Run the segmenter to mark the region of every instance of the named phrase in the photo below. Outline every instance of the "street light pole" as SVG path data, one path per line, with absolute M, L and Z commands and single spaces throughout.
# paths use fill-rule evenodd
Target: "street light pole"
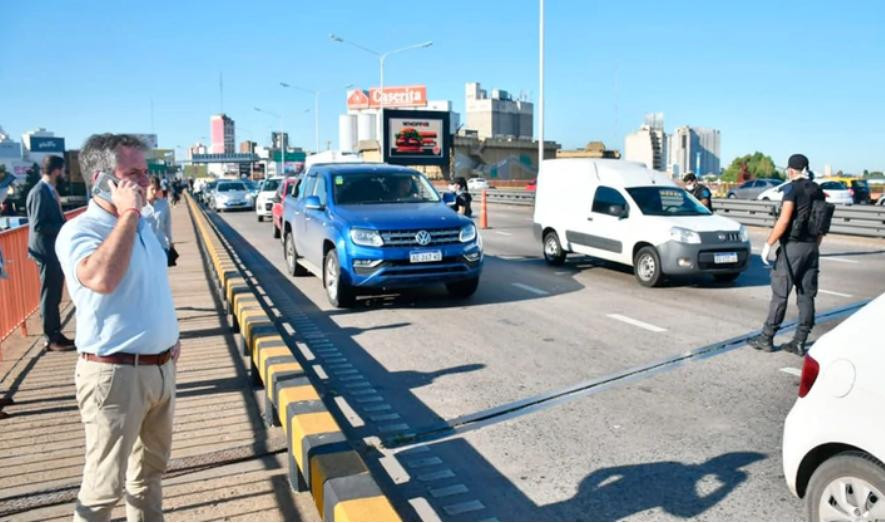
M 333 90 L 334 89 L 328 89 L 318 90 L 301 87 L 284 82 L 280 82 L 280 85 L 284 88 L 288 88 L 310 93 L 314 95 L 315 131 L 315 153 L 319 153 L 319 102 L 320 94 L 326 92 Z M 349 84 L 343 88 L 348 89 L 353 88 L 353 84 Z
M 539 0 L 539 93 L 539 133 L 538 156 L 538 171 L 540 174 L 541 163 L 544 157 L 544 24 L 544 0 Z
M 282 115 L 278 114 L 262 109 L 258 107 L 254 107 L 255 111 L 270 115 L 279 119 L 279 134 L 281 155 L 280 156 L 279 168 L 277 176 L 282 176 L 283 172 L 284 159 L 285 151 L 285 144 L 283 130 L 283 124 Z

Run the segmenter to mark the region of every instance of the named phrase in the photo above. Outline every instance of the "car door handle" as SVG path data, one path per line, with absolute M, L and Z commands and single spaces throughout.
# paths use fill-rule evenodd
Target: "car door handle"
M 587 217 L 587 221 L 593 221 L 593 217 Z

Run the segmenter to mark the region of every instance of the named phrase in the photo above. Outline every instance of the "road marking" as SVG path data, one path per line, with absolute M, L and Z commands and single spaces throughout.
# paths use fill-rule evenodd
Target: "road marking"
M 323 368 L 319 365 L 313 365 L 313 369 L 314 371 L 320 379 L 324 380 L 328 380 L 329 379 Z
M 525 256 L 515 255 L 498 255 L 497 257 L 502 260 L 509 261 L 522 260 L 526 258 Z
M 363 411 L 368 413 L 385 411 L 392 410 L 391 405 L 384 403 L 379 405 L 373 405 L 367 406 L 362 409 Z
M 395 413 L 390 413 L 386 414 L 371 415 L 369 416 L 370 420 L 374 422 L 389 421 L 395 420 L 401 418 L 399 414 Z
M 441 459 L 437 457 L 431 457 L 427 458 L 417 459 L 407 462 L 406 465 L 411 468 L 419 468 L 423 467 L 439 465 L 443 463 Z
M 454 472 L 450 469 L 443 469 L 441 470 L 424 474 L 418 476 L 418 480 L 423 482 L 427 482 L 434 481 L 442 479 L 447 479 L 455 477 Z
M 841 297 L 847 298 L 851 298 L 853 296 L 850 294 L 848 294 L 832 291 L 822 289 L 818 289 L 818 292 L 825 294 Z
M 494 231 L 495 233 L 496 234 L 504 236 L 512 236 L 512 233 L 510 233 L 502 231 Z
M 512 285 L 523 290 L 533 293 L 540 296 L 544 296 L 550 294 L 547 292 L 518 282 L 516 283 L 512 283 Z
M 365 426 L 365 422 L 363 420 L 349 404 L 344 397 L 337 396 L 333 399 L 345 417 L 352 427 L 357 428 Z
M 801 371 L 798 369 L 790 367 L 784 367 L 786 368 L 781 368 L 780 371 L 797 377 L 801 377 Z
M 842 263 L 855 264 L 859 264 L 859 262 L 855 260 L 853 260 L 842 258 L 826 256 L 820 256 L 820 259 L 823 260 L 832 261 Z
M 383 425 L 378 427 L 380 432 L 398 432 L 407 430 L 411 427 L 405 423 L 397 423 L 395 424 Z
M 464 502 L 446 506 L 442 508 L 449 516 L 453 516 L 474 511 L 482 510 L 486 507 L 479 501 L 475 500 Z
M 380 401 L 384 401 L 382 396 L 374 395 L 375 396 L 359 397 L 354 399 L 358 403 L 372 403 Z M 353 391 L 347 391 L 350 393 L 355 394 Z M 359 393 L 362 394 L 362 392 Z
M 658 333 L 667 331 L 668 330 L 648 323 L 647 323 L 625 316 L 618 314 L 607 314 L 607 317 L 621 321 L 628 324 L 654 332 Z
M 409 502 L 415 510 L 419 517 L 419 520 L 425 522 L 437 522 L 442 521 L 440 517 L 425 498 L 421 497 L 422 498 L 413 498 L 409 500 Z
M 439 498 L 446 497 L 459 494 L 463 494 L 469 492 L 468 488 L 462 484 L 457 484 L 455 485 L 433 489 L 434 488 L 429 489 L 430 494 L 435 498 Z

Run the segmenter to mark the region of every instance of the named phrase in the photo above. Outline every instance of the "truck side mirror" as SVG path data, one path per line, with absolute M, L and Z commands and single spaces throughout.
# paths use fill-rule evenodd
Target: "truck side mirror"
M 308 196 L 305 200 L 305 209 L 310 210 L 323 210 L 324 208 L 318 196 Z

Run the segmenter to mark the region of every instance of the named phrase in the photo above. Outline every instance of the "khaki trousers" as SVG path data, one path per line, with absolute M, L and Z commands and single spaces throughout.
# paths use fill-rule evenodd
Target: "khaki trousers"
M 75 378 L 77 400 L 85 431 L 86 453 L 83 477 L 75 508 L 74 521 L 109 521 L 113 508 L 124 494 L 124 480 L 127 521 L 163 521 L 162 502 L 162 477 L 170 457 L 175 396 L 175 365 L 171 360 L 162 366 L 152 365 L 117 365 L 87 361 L 81 358 L 77 361 Z

